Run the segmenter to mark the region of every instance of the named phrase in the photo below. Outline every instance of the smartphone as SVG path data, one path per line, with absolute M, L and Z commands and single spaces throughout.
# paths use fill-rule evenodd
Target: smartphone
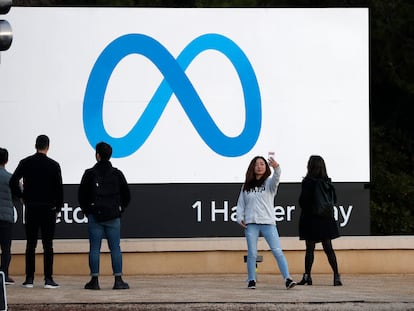
M 275 159 L 275 152 L 271 151 L 269 151 L 268 154 L 268 159 L 272 158 Z

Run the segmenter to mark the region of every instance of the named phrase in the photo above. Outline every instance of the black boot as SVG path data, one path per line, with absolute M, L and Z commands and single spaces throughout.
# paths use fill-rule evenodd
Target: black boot
M 86 283 L 84 287 L 85 289 L 96 290 L 100 290 L 99 282 L 98 281 L 98 277 L 96 276 L 92 276 L 91 280 L 87 283 Z
M 340 274 L 334 274 L 334 284 L 332 285 L 337 286 L 341 286 L 343 285 L 341 281 Z
M 304 275 L 303 273 L 303 277 L 301 281 L 296 284 L 298 285 L 312 285 L 312 279 L 310 275 L 305 273 Z
M 113 289 L 129 289 L 129 287 L 128 283 L 127 283 L 123 281 L 121 276 L 115 276 L 115 280 L 114 284 Z

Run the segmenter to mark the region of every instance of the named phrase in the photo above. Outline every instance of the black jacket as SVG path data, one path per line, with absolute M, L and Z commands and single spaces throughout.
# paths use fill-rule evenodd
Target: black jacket
M 63 190 L 61 170 L 60 166 L 57 162 L 50 158 L 45 154 L 39 152 L 20 161 L 9 182 L 13 195 L 19 198 L 22 198 L 25 204 L 31 206 L 43 206 L 56 208 L 59 212 L 63 205 Z M 20 188 L 19 181 L 23 178 L 23 190 Z
M 105 175 L 105 172 L 109 170 L 115 169 L 115 173 L 118 175 L 119 181 L 120 204 L 123 211 L 129 204 L 131 199 L 129 187 L 125 177 L 123 173 L 119 170 L 112 167 L 111 161 L 98 161 L 93 167 L 86 170 L 83 175 L 81 181 L 78 191 L 78 199 L 80 207 L 84 214 L 88 215 L 90 211 L 91 204 L 94 203 L 95 197 L 94 189 L 95 177 L 95 172 L 101 175 Z
M 299 238 L 302 240 L 306 240 L 318 242 L 325 240 L 331 240 L 339 237 L 338 226 L 334 218 L 324 218 L 313 214 L 314 194 L 317 180 L 313 178 L 305 177 L 302 182 L 302 187 L 299 199 L 299 204 L 301 209 L 301 213 L 299 221 Z

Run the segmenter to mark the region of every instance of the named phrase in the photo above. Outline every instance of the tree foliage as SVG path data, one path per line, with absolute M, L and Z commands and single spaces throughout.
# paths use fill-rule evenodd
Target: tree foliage
M 371 96 L 370 101 L 371 125 L 371 229 L 373 234 L 414 234 L 414 124 L 411 120 L 414 113 L 414 22 L 414 5 L 409 1 L 394 1 L 370 1 L 371 19 L 370 23 L 371 27 Z
M 393 129 L 389 129 L 382 127 L 372 127 L 372 163 L 371 204 L 371 228 L 372 234 L 412 234 L 414 231 L 414 210 L 413 206 L 414 198 L 414 191 L 413 140 L 406 134 L 400 130 Z

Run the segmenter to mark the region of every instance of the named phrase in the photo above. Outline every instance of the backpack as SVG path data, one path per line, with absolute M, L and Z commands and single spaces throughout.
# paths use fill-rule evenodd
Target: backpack
M 104 175 L 100 174 L 97 170 L 93 170 L 94 178 L 93 190 L 94 194 L 94 203 L 92 203 L 90 211 L 95 217 L 99 221 L 106 221 L 120 217 L 121 214 L 120 209 L 120 190 L 119 177 L 115 168 L 111 168 L 106 171 Z
M 319 216 L 323 218 L 333 218 L 333 209 L 336 202 L 336 194 L 335 189 L 331 182 L 326 180 L 320 179 L 316 181 L 314 196 L 313 215 Z

